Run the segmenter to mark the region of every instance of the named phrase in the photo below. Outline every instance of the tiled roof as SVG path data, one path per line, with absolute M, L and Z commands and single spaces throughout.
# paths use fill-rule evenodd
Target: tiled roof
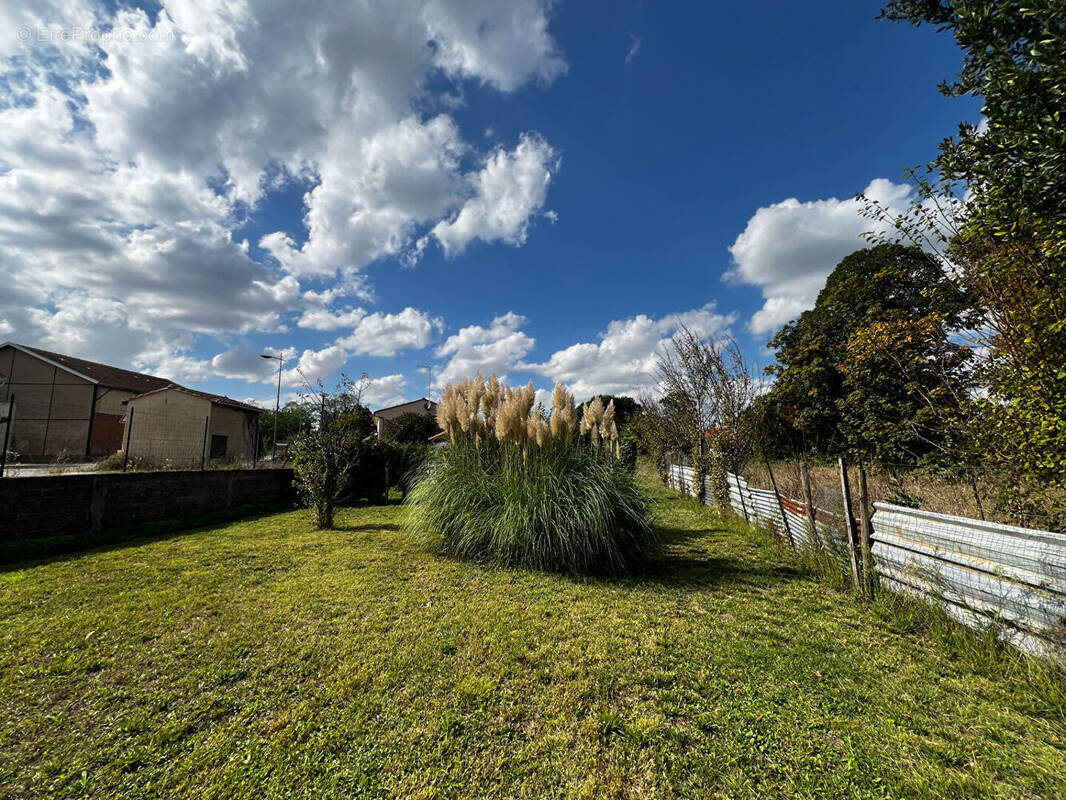
M 91 380 L 95 381 L 101 386 L 133 392 L 140 396 L 171 388 L 209 400 L 215 404 L 251 411 L 262 412 L 260 408 L 228 397 L 186 388 L 167 379 L 123 369 L 33 347 L 11 343 L 5 343 L 38 356 Z
M 252 411 L 260 413 L 264 410 L 252 404 L 245 403 L 226 396 L 209 393 L 191 389 L 176 384 L 168 383 L 168 385 L 159 388 L 142 394 L 129 400 L 136 400 L 143 396 L 171 389 L 208 400 L 215 404 L 234 408 L 247 411 Z
M 33 347 L 18 345 L 18 347 L 47 359 L 95 381 L 100 385 L 117 389 L 142 393 L 163 388 L 172 384 L 170 380 L 146 374 L 140 373 L 48 351 Z
M 431 410 L 437 406 L 436 402 L 424 397 L 414 400 L 384 408 L 372 412 L 374 416 L 387 412 L 405 408 L 405 407 L 421 405 L 423 410 Z M 431 404 L 428 409 L 425 405 L 427 403 Z

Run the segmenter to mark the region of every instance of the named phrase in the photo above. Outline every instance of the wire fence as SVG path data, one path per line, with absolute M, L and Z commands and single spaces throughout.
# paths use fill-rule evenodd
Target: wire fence
M 855 504 L 850 495 L 851 477 L 842 462 L 836 498 L 829 491 L 818 492 L 816 504 L 791 498 L 774 474 L 771 480 L 778 489 L 753 488 L 743 476 L 727 474 L 730 509 L 753 524 L 771 528 L 795 550 L 827 554 L 851 574 L 856 590 L 871 592 L 878 588 L 921 598 L 937 605 L 958 621 L 974 629 L 994 629 L 997 637 L 1030 654 L 1061 661 L 1066 657 L 1066 535 L 896 505 L 878 501 L 865 508 Z M 678 463 L 668 464 L 668 485 L 684 494 L 693 495 L 693 469 Z M 711 482 L 707 477 L 702 494 L 706 504 L 714 504 Z M 814 491 L 810 488 L 797 494 L 814 497 Z

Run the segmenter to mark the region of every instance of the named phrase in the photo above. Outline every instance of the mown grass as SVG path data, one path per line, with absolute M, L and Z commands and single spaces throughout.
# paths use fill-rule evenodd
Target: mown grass
M 343 511 L 338 532 L 315 531 L 305 513 L 289 513 L 0 572 L 0 798 L 562 797 L 1049 798 L 1066 796 L 1066 734 L 1061 691 L 1023 658 L 984 655 L 919 613 L 867 606 L 815 581 L 764 535 L 660 492 L 653 512 L 669 543 L 657 564 L 643 577 L 611 581 L 490 568 L 425 554 L 401 532 L 402 506 Z

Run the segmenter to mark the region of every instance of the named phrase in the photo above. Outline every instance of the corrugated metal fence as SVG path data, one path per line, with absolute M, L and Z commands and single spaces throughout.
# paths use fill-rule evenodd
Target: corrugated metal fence
M 880 587 L 894 591 L 923 597 L 942 606 L 954 618 L 974 629 L 995 625 L 1000 636 L 1018 648 L 1038 656 L 1062 659 L 1066 656 L 1066 534 L 1039 531 L 880 503 L 874 503 L 870 550 Z M 743 477 L 729 473 L 728 482 L 732 509 L 753 524 L 769 524 L 795 547 L 822 547 L 838 555 L 846 552 L 848 542 L 841 517 L 816 508 L 813 538 L 806 504 L 768 490 L 749 487 Z M 674 464 L 669 467 L 669 484 L 683 493 L 692 494 L 692 468 Z M 709 504 L 713 502 L 708 481 L 704 494 Z

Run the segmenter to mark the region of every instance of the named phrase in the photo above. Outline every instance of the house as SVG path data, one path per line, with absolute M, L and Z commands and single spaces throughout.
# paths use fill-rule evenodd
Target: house
M 211 394 L 172 384 L 165 387 L 138 395 L 125 401 L 127 407 L 125 448 L 132 457 L 153 465 L 168 464 L 177 467 L 195 467 L 210 461 L 252 461 L 256 456 L 259 415 L 263 412 L 258 407 L 220 395 Z
M 5 411 L 11 394 L 15 397 L 14 421 L 11 426 L 8 448 L 28 460 L 53 460 L 60 458 L 83 460 L 108 455 L 122 448 L 124 402 L 135 396 L 170 385 L 169 380 L 9 342 L 0 345 L 0 401 Z
M 108 456 L 125 447 L 128 432 L 135 433 L 135 444 L 147 444 L 137 438 L 150 432 L 145 426 L 152 420 L 160 430 L 151 436 L 178 452 L 199 452 L 204 448 L 206 422 L 209 458 L 211 435 L 225 437 L 226 458 L 253 458 L 254 443 L 249 447 L 244 429 L 260 410 L 235 400 L 186 389 L 169 380 L 11 342 L 0 345 L 0 417 L 5 417 L 9 398 L 14 397 L 14 412 L 7 447 L 26 461 L 86 460 Z M 164 392 L 164 398 L 177 396 L 169 390 L 198 398 L 198 403 L 138 402 L 131 406 L 130 401 Z M 129 409 L 138 407 L 143 410 L 136 432 L 126 426 Z M 222 439 L 217 439 L 216 452 L 223 447 Z M 5 432 L 0 425 L 0 441 Z
M 405 414 L 412 413 L 436 416 L 437 403 L 425 397 L 416 400 L 389 407 L 373 412 L 373 418 L 377 435 L 381 436 L 387 428 L 390 422 Z

